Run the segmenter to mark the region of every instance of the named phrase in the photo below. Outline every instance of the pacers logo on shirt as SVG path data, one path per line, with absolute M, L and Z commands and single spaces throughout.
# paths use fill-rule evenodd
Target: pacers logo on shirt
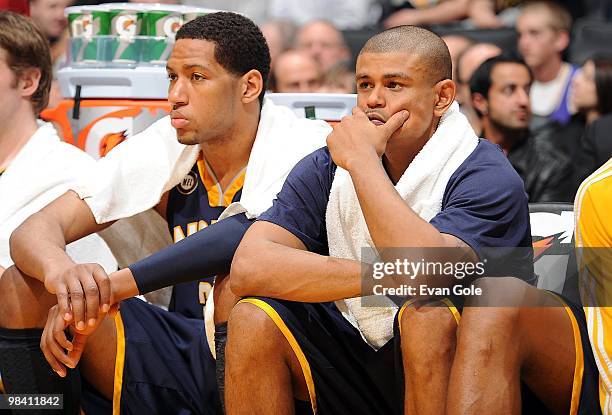
M 197 177 L 195 172 L 190 171 L 183 179 L 177 187 L 177 189 L 180 193 L 184 195 L 188 195 L 192 193 L 196 189 L 198 182 Z

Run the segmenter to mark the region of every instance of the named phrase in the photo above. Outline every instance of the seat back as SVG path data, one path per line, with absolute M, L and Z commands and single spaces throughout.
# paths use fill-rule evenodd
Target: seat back
M 570 61 L 576 64 L 582 64 L 588 59 L 596 55 L 603 55 L 608 56 L 612 55 L 612 42 L 609 41 L 612 39 L 612 23 L 582 19 L 576 22 L 572 31 L 572 41 L 569 50 Z

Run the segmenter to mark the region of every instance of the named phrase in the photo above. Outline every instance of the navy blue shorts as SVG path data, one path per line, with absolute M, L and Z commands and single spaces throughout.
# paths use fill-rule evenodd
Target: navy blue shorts
M 586 318 L 583 307 L 574 303 L 561 295 L 553 293 L 555 296 L 559 297 L 571 321 L 574 335 L 576 356 L 573 391 L 571 402 L 572 406 L 570 413 L 572 415 L 598 415 L 602 414 L 599 399 L 599 372 L 593 354 L 588 333 L 588 328 Z
M 342 315 L 333 303 L 300 303 L 276 300 L 268 298 L 248 298 L 241 301 L 255 305 L 262 310 L 272 319 L 289 343 L 297 357 L 307 383 L 312 412 L 323 414 L 380 415 L 393 413 L 401 399 L 399 394 L 396 363 L 396 353 L 394 341 L 390 341 L 378 351 L 373 350 L 362 338 L 359 332 Z
M 241 300 L 258 307 L 270 317 L 290 344 L 299 361 L 308 389 L 312 413 L 329 414 L 371 415 L 382 414 L 403 414 L 404 382 L 399 326 L 398 322 L 403 312 L 410 302 L 399 309 L 394 323 L 394 337 L 376 352 L 363 339 L 359 331 L 347 321 L 333 303 L 301 303 L 256 297 Z M 571 415 L 601 414 L 598 397 L 598 373 L 589 343 L 583 309 L 562 298 L 573 328 L 576 348 L 576 362 Z M 526 386 L 522 384 L 522 414 L 549 414 L 545 406 Z M 462 305 L 455 306 L 453 301 L 445 298 L 443 301 L 458 323 L 461 317 Z
M 115 367 L 115 380 L 113 401 L 111 402 L 101 397 L 90 385 L 84 384 L 82 403 L 85 413 L 89 414 L 207 414 L 222 414 L 215 374 L 215 362 L 207 343 L 203 320 L 187 318 L 181 314 L 167 311 L 138 299 L 129 299 L 122 302 L 120 310 L 115 319 L 117 334 L 117 353 Z

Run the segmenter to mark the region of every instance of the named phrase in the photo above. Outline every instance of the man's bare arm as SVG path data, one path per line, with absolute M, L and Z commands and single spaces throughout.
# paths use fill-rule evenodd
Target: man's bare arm
M 78 328 L 83 328 L 88 316 L 90 324 L 94 324 L 100 308 L 107 311 L 111 302 L 111 292 L 110 281 L 104 269 L 99 264 L 75 264 L 65 251 L 66 244 L 103 229 L 112 223 L 97 224 L 88 205 L 73 192 L 69 191 L 52 202 L 37 213 L 31 216 L 12 233 L 10 240 L 11 255 L 17 267 L 26 274 L 40 280 L 50 293 L 57 295 L 59 307 L 67 320 L 74 318 Z
M 354 169 L 350 172 L 367 225 L 374 244 L 378 247 L 419 247 L 448 248 L 467 247 L 464 242 L 452 235 L 441 233 L 432 225 L 417 215 L 401 197 L 389 179 L 379 159 L 373 157 L 368 160 L 362 160 L 359 168 Z M 477 258 L 472 250 L 472 259 Z M 376 193 L 370 190 L 377 189 Z M 384 199 L 384 203 L 379 202 Z
M 280 226 L 262 220 L 252 225 L 243 238 L 234 257 L 230 277 L 231 290 L 238 296 L 266 296 L 285 300 L 303 302 L 325 302 L 354 297 L 361 295 L 361 264 L 357 261 L 329 257 L 306 251 L 304 244 L 295 236 Z
M 68 191 L 45 207 L 39 212 L 32 215 L 13 232 L 10 238 L 10 248 L 11 256 L 17 267 L 26 274 L 35 277 L 44 283 L 47 276 L 53 276 L 66 267 L 74 264 L 65 251 L 66 245 L 85 236 L 99 231 L 109 226 L 111 223 L 101 225 L 97 224 L 93 215 L 87 204 L 72 191 Z

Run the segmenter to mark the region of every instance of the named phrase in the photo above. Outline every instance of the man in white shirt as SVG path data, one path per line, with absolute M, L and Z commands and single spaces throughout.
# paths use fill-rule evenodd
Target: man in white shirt
M 576 68 L 562 60 L 562 54 L 569 44 L 572 21 L 569 13 L 563 7 L 551 2 L 533 2 L 524 7 L 517 21 L 516 28 L 519 35 L 518 48 L 523 58 L 533 73 L 534 80 L 530 94 L 531 104 L 534 115 L 564 125 L 569 121 L 573 112 L 569 104 L 569 95 L 571 82 L 576 72 Z
M 61 141 L 52 125 L 37 120 L 39 114 L 47 105 L 52 77 L 51 58 L 47 39 L 30 19 L 14 13 L 1 11 L 0 16 L 0 122 L 0 213 L 0 280 L 10 278 L 5 270 L 13 264 L 9 251 L 9 238 L 13 230 L 28 217 L 68 190 L 95 162 L 89 155 L 75 147 Z M 64 407 L 67 414 L 79 410 L 72 385 L 79 380 L 72 376 L 65 379 L 52 375 L 39 348 L 41 329 L 20 329 L 19 324 L 24 323 L 30 327 L 42 327 L 46 321 L 27 321 L 27 316 L 19 317 L 3 309 L 3 316 L 9 323 L 0 328 L 0 368 L 3 386 L 12 393 L 23 393 L 27 391 L 41 393 L 60 393 L 64 395 Z M 94 236 L 73 247 L 79 261 L 105 264 L 110 272 L 117 264 L 100 237 Z M 31 286 L 15 299 L 26 307 L 51 307 L 39 293 L 45 289 L 42 285 L 38 287 Z M 12 291 L 2 284 L 0 288 L 4 295 L 13 295 Z M 29 372 L 36 374 L 36 379 L 28 376 Z

